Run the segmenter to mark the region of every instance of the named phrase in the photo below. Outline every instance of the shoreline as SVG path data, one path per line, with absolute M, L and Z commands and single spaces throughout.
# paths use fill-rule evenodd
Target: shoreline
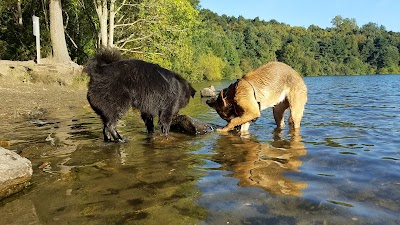
M 0 60 L 0 94 L 1 98 L 0 105 L 0 116 L 4 122 L 8 122 L 23 116 L 30 116 L 39 114 L 43 111 L 52 110 L 56 110 L 63 107 L 67 107 L 73 103 L 78 103 L 87 104 L 86 97 L 86 76 L 82 71 L 83 67 L 73 63 L 63 64 L 36 64 L 32 61 L 14 61 Z

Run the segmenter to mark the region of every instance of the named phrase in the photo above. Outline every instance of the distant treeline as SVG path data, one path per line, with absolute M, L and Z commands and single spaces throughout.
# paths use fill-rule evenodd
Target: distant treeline
M 400 73 L 400 33 L 390 31 L 372 22 L 359 27 L 355 20 L 338 16 L 332 19 L 332 27 L 324 29 L 314 25 L 307 27 L 293 27 L 275 20 L 267 21 L 237 17 L 221 16 L 209 10 L 200 8 L 198 0 L 100 0 L 108 3 L 108 8 L 115 6 L 115 25 L 108 29 L 113 30 L 112 39 L 108 44 L 120 49 L 126 57 L 151 61 L 178 72 L 192 81 L 227 79 L 235 79 L 269 61 L 279 61 L 287 63 L 305 76 L 324 75 L 386 74 Z M 6 0 L 0 2 L 0 58 L 10 60 L 32 60 L 36 57 L 34 38 L 32 34 L 32 14 L 39 15 L 41 22 L 42 55 L 51 55 L 52 49 L 49 32 L 49 15 L 47 1 L 25 0 Z M 98 10 L 94 0 L 63 0 L 62 5 L 67 45 L 71 59 L 81 65 L 102 45 Z

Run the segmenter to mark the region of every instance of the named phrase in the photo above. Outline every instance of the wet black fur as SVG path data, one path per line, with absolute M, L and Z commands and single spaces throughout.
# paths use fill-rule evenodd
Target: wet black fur
M 190 97 L 194 97 L 196 92 L 189 82 L 176 73 L 161 67 L 158 65 L 139 60 L 123 60 L 118 51 L 111 49 L 102 49 L 93 58 L 88 61 L 85 67 L 85 71 L 89 74 L 90 78 L 88 89 L 87 98 L 92 108 L 101 118 L 104 124 L 103 133 L 105 141 L 111 141 L 111 135 L 115 142 L 124 141 L 118 133 L 115 127 L 118 120 L 132 107 L 139 109 L 142 118 L 149 133 L 154 131 L 153 117 L 158 115 L 161 128 L 163 134 L 168 134 L 173 115 L 177 114 L 180 109 L 186 106 L 189 102 Z

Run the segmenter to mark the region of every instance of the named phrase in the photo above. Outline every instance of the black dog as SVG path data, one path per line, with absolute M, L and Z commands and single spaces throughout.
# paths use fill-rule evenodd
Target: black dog
M 104 125 L 103 129 L 104 141 L 111 141 L 111 135 L 115 142 L 124 142 L 115 127 L 118 120 L 128 111 L 130 107 L 138 108 L 149 133 L 154 131 L 153 117 L 158 115 L 161 128 L 163 134 L 168 134 L 172 118 L 178 111 L 189 103 L 190 97 L 194 97 L 196 92 L 189 82 L 176 73 L 163 68 L 158 65 L 139 60 L 123 60 L 119 51 L 112 49 L 102 49 L 91 59 L 87 63 L 84 70 L 89 74 L 90 78 L 88 89 L 87 98 L 92 108 L 101 118 Z

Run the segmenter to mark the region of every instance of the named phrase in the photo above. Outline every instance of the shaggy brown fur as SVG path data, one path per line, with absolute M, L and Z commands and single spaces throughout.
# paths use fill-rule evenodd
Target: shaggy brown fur
M 207 101 L 208 105 L 216 110 L 219 115 L 229 123 L 226 126 L 218 131 L 227 131 L 231 130 L 237 126 L 241 126 L 241 131 L 247 131 L 252 120 L 260 117 L 260 111 L 269 107 L 273 107 L 273 114 L 278 128 L 283 128 L 285 125 L 283 116 L 286 109 L 290 108 L 290 115 L 289 122 L 295 129 L 300 128 L 300 124 L 303 116 L 304 107 L 307 101 L 307 88 L 303 80 L 299 74 L 289 66 L 280 62 L 270 62 L 247 74 L 226 89 L 222 90 L 217 98 Z
M 86 65 L 85 69 L 90 77 L 87 98 L 92 108 L 101 118 L 104 124 L 103 133 L 105 141 L 111 141 L 111 135 L 115 142 L 122 142 L 124 141 L 118 133 L 115 127 L 118 120 L 132 107 L 139 109 L 142 118 L 147 128 L 147 132 L 153 132 L 154 128 L 153 121 L 153 116 L 158 116 L 161 127 L 162 133 L 168 134 L 173 116 L 177 114 L 180 109 L 186 106 L 189 102 L 190 97 L 194 97 L 196 92 L 189 82 L 176 73 L 154 64 L 139 60 L 123 60 L 118 51 L 111 49 L 103 49 L 96 54 L 94 58 L 90 59 Z

